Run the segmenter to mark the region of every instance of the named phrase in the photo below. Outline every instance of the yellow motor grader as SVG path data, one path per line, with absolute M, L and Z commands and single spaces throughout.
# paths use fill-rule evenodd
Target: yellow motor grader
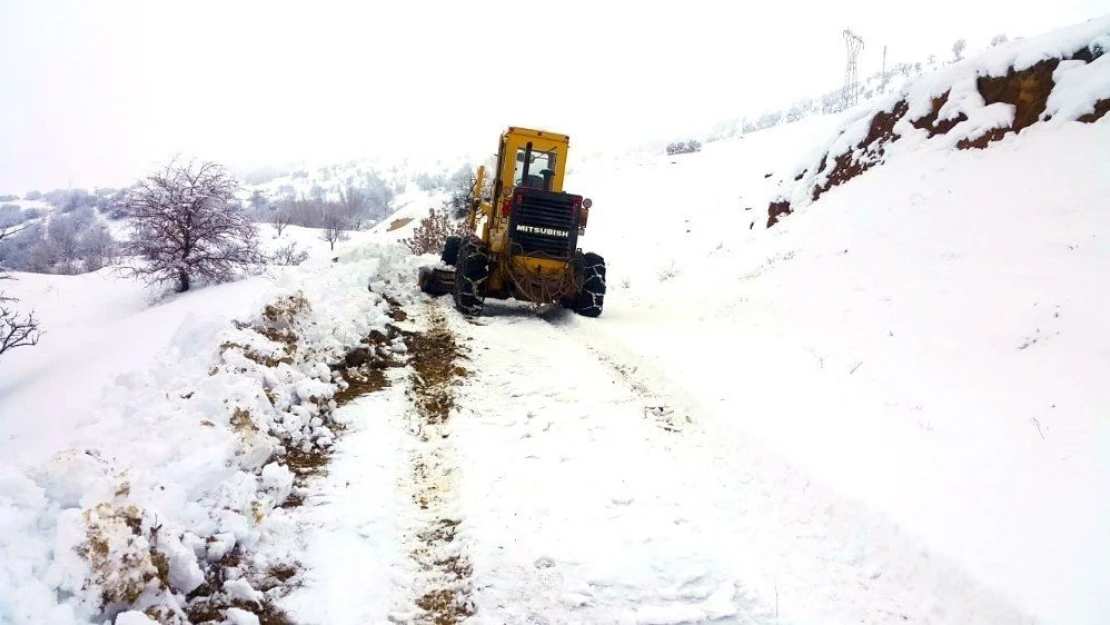
M 487 195 L 485 166 L 479 167 L 472 190 L 467 220 L 468 237 L 447 237 L 441 255 L 442 267 L 422 267 L 418 275 L 421 290 L 434 296 L 452 294 L 457 309 L 468 315 L 481 315 L 486 297 L 526 301 L 539 306 L 561 305 L 589 318 L 601 315 L 606 288 L 606 269 L 603 257 L 593 253 L 583 253 L 577 242 L 584 235 L 592 200 L 562 190 L 570 137 L 566 135 L 511 126 L 501 135 L 497 158 L 497 168 Z

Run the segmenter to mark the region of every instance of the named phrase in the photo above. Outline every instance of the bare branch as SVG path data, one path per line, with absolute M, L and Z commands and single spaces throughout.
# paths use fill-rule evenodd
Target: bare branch
M 18 347 L 36 346 L 43 333 L 39 328 L 39 324 L 35 317 L 33 312 L 24 317 L 19 317 L 16 312 L 0 306 L 0 355 Z
M 36 345 L 43 334 L 35 317 L 33 311 L 25 316 L 21 316 L 13 309 L 5 305 L 16 303 L 17 300 L 0 291 L 0 354 L 19 347 Z M 10 275 L 0 272 L 0 280 L 7 280 L 11 279 Z
M 8 238 L 17 234 L 30 226 L 30 224 L 25 224 L 21 225 L 13 226 L 5 228 L 0 228 L 0 242 Z

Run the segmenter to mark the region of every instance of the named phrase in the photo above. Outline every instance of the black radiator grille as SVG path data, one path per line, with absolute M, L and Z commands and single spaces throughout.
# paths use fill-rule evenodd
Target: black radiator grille
M 512 209 L 510 223 L 510 239 L 514 245 L 514 251 L 528 255 L 536 252 L 562 259 L 570 258 L 576 248 L 577 230 L 577 217 L 574 210 L 574 204 L 577 197 L 573 195 L 528 189 L 518 191 Z

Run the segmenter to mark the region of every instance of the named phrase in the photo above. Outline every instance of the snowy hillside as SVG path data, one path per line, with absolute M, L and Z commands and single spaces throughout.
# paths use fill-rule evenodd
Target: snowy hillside
M 6 355 L 0 397 L 0 421 L 4 427 L 0 479 L 0 623 L 88 623 L 133 606 L 164 623 L 183 622 L 184 595 L 225 574 L 228 554 L 265 553 L 266 562 L 248 582 L 242 569 L 232 573 L 221 591 L 224 602 L 254 596 L 249 583 L 287 578 L 296 561 L 292 521 L 283 507 L 298 496 L 300 464 L 327 452 L 342 424 L 332 414 L 343 389 L 350 386 L 328 367 L 389 320 L 386 300 L 366 289 L 385 280 L 396 283 L 407 261 L 399 250 L 385 250 L 363 243 L 355 251 L 340 244 L 341 265 L 320 254 L 299 267 L 271 268 L 269 275 L 186 294 L 159 303 L 137 285 L 112 279 L 107 272 L 73 277 L 20 275 L 8 293 L 35 304 L 48 333 L 38 347 Z M 133 611 L 115 622 L 148 622 Z M 207 608 L 193 604 L 190 619 Z
M 983 150 L 957 150 L 956 141 L 991 127 L 986 118 L 1013 123 L 1005 104 L 987 107 L 965 88 L 978 72 L 1022 69 L 1051 56 L 1109 48 L 1110 20 L 1103 19 L 1060 33 L 1012 44 L 909 85 L 910 120 L 919 103 L 953 90 L 940 120 L 965 116 L 948 138 L 924 139 L 905 121 L 894 127 L 908 136 L 886 148 L 886 163 L 812 200 L 821 153 L 832 158 L 865 137 L 872 118 L 867 109 L 708 145 L 702 154 L 657 158 L 654 163 L 574 176 L 572 184 L 596 198 L 587 245 L 609 260 L 612 294 L 603 324 L 580 324 L 594 342 L 607 343 L 675 383 L 740 437 L 754 436 L 845 496 L 863 502 L 1049 623 L 1097 623 L 1110 609 L 1102 583 L 1110 573 L 1110 513 L 1104 493 L 1109 472 L 1104 381 L 1110 373 L 1110 337 L 1103 322 L 1110 305 L 1098 286 L 1110 268 L 1110 215 L 1103 209 L 1110 194 L 1110 124 L 1068 121 L 1092 114 L 1110 94 L 1109 56 L 1060 63 L 1047 107 L 1052 121 L 1037 123 Z M 776 178 L 805 211 L 765 231 L 766 207 L 780 196 Z M 832 134 L 836 143 L 807 145 L 809 138 Z
M 242 200 L 247 202 L 256 192 L 273 201 L 283 198 L 306 197 L 319 193 L 330 199 L 338 199 L 339 190 L 349 185 L 371 188 L 381 183 L 397 194 L 431 192 L 449 185 L 452 176 L 458 175 L 461 170 L 471 171 L 473 163 L 484 161 L 487 155 L 483 152 L 481 157 L 470 155 L 447 156 L 443 155 L 410 155 L 398 158 L 380 158 L 362 159 L 341 163 L 322 164 L 312 167 L 306 166 L 289 171 L 266 170 L 261 172 L 245 172 Z
M 580 324 L 593 342 L 610 344 L 638 367 L 657 370 L 741 437 L 755 436 L 846 496 L 861 500 L 1036 612 L 1062 623 L 1096 623 L 1108 607 L 1099 588 L 1110 559 L 1104 492 L 1108 466 L 1103 381 L 1110 372 L 1104 319 L 1110 306 L 1096 286 L 1110 267 L 1110 251 L 1102 240 L 1110 225 L 1101 200 L 1110 192 L 1110 128 L 1104 121 L 1091 127 L 1070 125 L 982 153 L 924 153 L 877 170 L 822 198 L 808 214 L 760 233 L 766 217 L 758 211 L 770 190 L 759 172 L 777 162 L 788 172 L 792 158 L 774 158 L 790 133 L 809 134 L 791 126 L 716 146 L 675 166 L 663 158 L 653 165 L 574 179 L 596 197 L 588 246 L 607 256 L 612 292 L 603 324 Z M 726 174 L 735 191 L 701 191 Z M 657 220 L 639 219 L 646 207 L 669 211 Z
M 57 625 L 445 623 L 516 625 L 589 623 L 787 625 L 869 623 L 1097 625 L 1110 613 L 1110 500 L 1105 496 L 1109 471 L 1110 300 L 1101 286 L 1110 270 L 1110 121 L 1107 114 L 1110 17 L 1055 33 L 1011 44 L 912 81 L 888 100 L 710 143 L 695 154 L 571 154 L 566 188 L 594 200 L 582 248 L 604 255 L 608 266 L 606 309 L 597 320 L 491 300 L 482 318 L 463 318 L 445 298 L 427 298 L 415 288 L 416 267 L 437 261 L 398 245 L 441 196 L 410 188 L 396 197 L 396 214 L 330 249 L 311 228 L 262 229 L 268 250 L 295 241 L 311 253 L 301 266 L 273 266 L 246 280 L 162 298 L 105 270 L 80 276 L 20 275 L 4 289 L 38 311 L 47 332 L 40 344 L 0 358 L 0 625 Z M 988 100 L 980 85 L 1010 73 L 1042 97 Z M 332 172 L 295 185 L 334 181 Z
M 898 158 L 902 154 L 916 154 L 924 150 L 984 149 L 1015 134 L 1065 126 L 1072 122 L 1095 123 L 1110 112 L 1110 49 L 1110 19 L 1104 18 L 1025 41 L 1015 41 L 915 80 L 874 105 L 864 105 L 847 112 L 832 141 L 816 145 L 816 154 L 797 166 L 769 211 L 769 226 L 779 217 L 818 199 L 823 193 L 860 175 L 872 167 Z

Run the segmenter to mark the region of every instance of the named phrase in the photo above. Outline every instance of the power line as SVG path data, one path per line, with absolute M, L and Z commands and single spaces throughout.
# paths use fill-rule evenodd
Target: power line
M 844 83 L 842 93 L 842 99 L 845 109 L 854 106 L 858 101 L 859 92 L 858 63 L 860 53 L 864 47 L 864 40 L 847 28 L 842 32 L 847 50 L 847 59 Z

